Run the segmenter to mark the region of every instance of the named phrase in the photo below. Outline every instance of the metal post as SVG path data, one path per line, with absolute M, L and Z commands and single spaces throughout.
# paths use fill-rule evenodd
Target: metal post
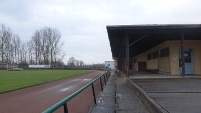
M 105 73 L 101 75 L 97 78 L 93 80 L 78 90 L 73 93 L 67 97 L 63 99 L 49 108 L 42 112 L 43 113 L 51 113 L 58 109 L 59 108 L 63 106 L 64 108 L 64 112 L 67 113 L 68 113 L 67 104 L 67 102 L 74 98 L 75 97 L 87 88 L 91 86 L 92 84 L 92 87 L 94 99 L 95 104 L 96 104 L 96 100 L 94 86 L 93 84 L 97 81 L 99 81 L 97 80 L 104 76 L 106 75 L 104 74 L 108 72 L 105 72 Z M 102 82 L 102 79 L 101 80 Z
M 107 72 L 105 75 L 106 83 L 107 81 Z
M 184 77 L 185 73 L 185 66 L 184 53 L 184 35 L 185 34 L 181 33 L 181 52 L 182 66 L 182 77 Z
M 129 78 L 129 38 L 128 34 L 126 34 L 126 38 L 125 42 L 126 48 L 126 77 Z
M 110 75 L 108 74 L 110 73 L 107 73 L 108 77 L 107 75 L 108 79 L 109 80 Z
M 110 71 L 108 74 L 108 80 L 110 77 Z
M 106 85 L 106 80 L 104 75 L 104 81 Z
M 68 113 L 67 103 L 63 104 L 64 109 L 64 113 Z
M 103 92 L 102 80 L 100 77 L 101 89 Z
M 97 104 L 96 101 L 95 93 L 94 89 L 94 85 L 92 83 L 92 88 L 94 100 L 94 103 Z

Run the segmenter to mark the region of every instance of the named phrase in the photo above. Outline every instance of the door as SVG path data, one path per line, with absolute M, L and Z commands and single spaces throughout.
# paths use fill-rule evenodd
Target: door
M 185 74 L 194 74 L 194 51 L 191 49 L 186 49 L 184 50 L 184 54 L 185 68 Z M 180 74 L 182 74 L 182 67 L 180 67 L 180 68 L 179 71 L 180 69 Z M 180 59 L 181 57 L 181 52 L 180 54 Z
M 138 71 L 145 71 L 147 66 L 146 62 L 140 61 L 142 62 L 138 62 Z

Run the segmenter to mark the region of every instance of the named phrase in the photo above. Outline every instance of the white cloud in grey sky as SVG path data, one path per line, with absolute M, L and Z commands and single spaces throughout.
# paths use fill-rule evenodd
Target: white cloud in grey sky
M 40 29 L 46 26 L 57 28 L 61 32 L 64 43 L 63 49 L 66 53 L 66 62 L 69 57 L 74 57 L 79 60 L 82 60 L 86 63 L 102 63 L 108 60 L 112 60 L 112 57 L 107 33 L 106 29 L 106 25 L 141 24 L 201 24 L 201 6 L 200 8 L 201 1 L 197 0 L 98 0 L 32 0 L 0 0 L 0 24 L 4 24 L 12 29 L 14 33 L 20 35 L 21 39 L 26 41 L 30 40 L 33 33 L 38 29 Z

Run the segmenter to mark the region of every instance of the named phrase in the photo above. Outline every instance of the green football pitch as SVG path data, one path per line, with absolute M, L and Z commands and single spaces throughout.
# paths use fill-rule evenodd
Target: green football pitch
M 4 93 L 10 91 L 27 87 L 36 85 L 53 81 L 57 80 L 74 76 L 79 75 L 86 73 L 87 73 L 91 72 L 87 70 L 32 70 L 14 71 L 0 70 L 0 93 Z

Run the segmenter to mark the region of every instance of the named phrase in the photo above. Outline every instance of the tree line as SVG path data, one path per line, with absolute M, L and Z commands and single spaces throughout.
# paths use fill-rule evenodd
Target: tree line
M 65 55 L 65 54 L 62 50 L 63 42 L 61 42 L 61 35 L 60 31 L 55 28 L 47 27 L 37 30 L 32 35 L 30 40 L 26 42 L 22 41 L 19 35 L 13 33 L 11 29 L 3 24 L 1 24 L 0 27 L 0 63 L 6 63 L 11 65 L 23 64 L 48 65 L 55 66 L 59 65 L 63 65 L 63 59 Z
M 75 59 L 74 57 L 70 57 L 67 63 L 67 66 L 70 67 L 81 67 L 85 65 L 84 62 L 85 61 Z

